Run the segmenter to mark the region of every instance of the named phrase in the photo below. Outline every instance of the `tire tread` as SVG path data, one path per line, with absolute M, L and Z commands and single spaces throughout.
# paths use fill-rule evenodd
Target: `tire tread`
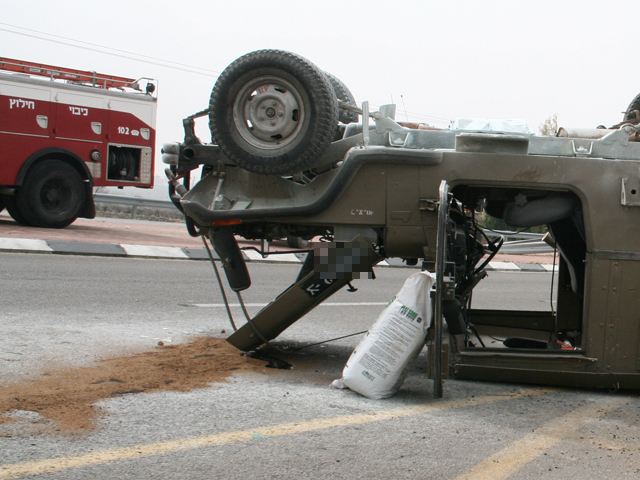
M 324 153 L 333 139 L 338 117 L 338 104 L 329 81 L 321 70 L 311 62 L 303 57 L 294 53 L 280 50 L 259 50 L 241 57 L 228 66 L 218 79 L 211 94 L 209 121 L 210 130 L 224 154 L 241 168 L 256 173 L 267 175 L 282 175 L 304 170 Z M 279 69 L 295 77 L 304 86 L 310 86 L 305 91 L 309 98 L 310 120 L 308 131 L 303 133 L 304 138 L 292 148 L 273 153 L 265 150 L 263 154 L 257 154 L 245 150 L 232 139 L 233 120 L 229 106 L 234 100 L 229 93 L 238 79 L 261 69 Z

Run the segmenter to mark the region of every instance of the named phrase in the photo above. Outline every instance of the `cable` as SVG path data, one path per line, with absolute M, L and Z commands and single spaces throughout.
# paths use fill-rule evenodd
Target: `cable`
M 273 349 L 281 353 L 287 354 L 296 352 L 309 347 L 327 343 L 362 334 L 367 332 L 367 330 L 350 334 L 336 338 L 315 343 L 296 348 L 281 348 L 275 345 L 268 340 L 266 338 L 260 331 L 254 323 L 247 311 L 240 292 L 236 292 L 240 304 L 248 324 L 250 325 L 254 332 L 263 343 Z
M 555 315 L 555 311 L 553 303 L 553 296 L 554 280 L 556 269 L 557 247 L 554 247 L 554 252 L 552 272 L 551 287 L 550 302 L 552 315 L 556 316 Z
M 31 34 L 12 30 L 0 27 L 0 31 L 11 33 L 49 42 L 95 52 L 126 59 L 139 61 L 153 65 L 164 67 L 198 75 L 206 76 L 215 78 L 219 76 L 221 72 L 192 65 L 166 60 L 161 58 L 137 53 L 93 43 L 53 34 L 2 22 L 0 24 L 8 27 L 15 28 L 29 32 L 34 32 Z M 449 125 L 451 119 L 412 112 L 408 112 L 405 107 L 405 115 L 409 122 L 409 115 L 413 119 L 418 121 L 422 120 L 434 123 Z M 45 35 L 54 38 L 46 38 L 35 34 Z M 372 107 L 378 108 L 378 105 L 371 104 Z M 75 42 L 76 44 L 68 42 Z
M 221 72 L 211 70 L 187 64 L 165 60 L 157 57 L 149 56 L 115 48 L 74 39 L 72 38 L 52 34 L 15 25 L 8 24 L 0 21 L 0 25 L 3 25 L 49 36 L 92 46 L 106 49 L 150 59 L 164 62 L 190 68 L 194 68 L 219 75 Z M 2 29 L 6 32 L 21 34 L 20 32 L 11 32 L 10 30 Z M 45 37 L 41 39 L 48 41 Z
M 406 109 L 406 105 L 405 104 L 403 95 L 399 95 L 401 96 L 404 112 L 408 123 L 409 120 L 408 113 Z
M 476 328 L 471 324 L 469 324 L 469 328 L 475 336 L 482 346 L 484 348 L 486 348 L 486 346 L 482 340 Z
M 262 334 L 253 321 L 247 310 L 243 299 L 240 292 L 236 292 L 237 297 L 242 310 L 247 322 L 258 337 L 264 344 L 281 353 L 287 354 L 294 352 L 316 345 L 322 344 L 365 333 L 366 331 L 359 332 L 336 338 L 308 345 L 295 349 L 283 349 L 273 344 Z M 208 244 L 203 235 L 202 240 L 212 265 L 222 294 L 225 307 L 234 332 L 237 331 L 237 327 L 234 321 L 224 287 L 216 264 Z
M 180 63 L 126 51 L 104 46 L 81 41 L 24 28 L 0 22 L 0 25 L 6 25 L 14 28 L 18 28 L 54 37 L 61 38 L 82 44 L 76 45 L 75 44 L 47 38 L 22 32 L 13 31 L 5 28 L 0 27 L 0 31 L 11 33 L 50 42 L 73 47 L 117 57 L 144 62 L 150 64 L 178 70 L 188 73 L 211 77 L 215 77 L 219 76 L 220 72 L 206 69 L 199 67 Z M 123 53 L 115 53 L 81 45 L 90 45 Z M 190 69 L 198 69 L 203 71 L 189 70 L 179 67 L 187 67 Z M 150 60 L 157 60 L 165 63 L 160 63 Z
M 552 273 L 550 293 L 550 299 L 551 313 L 554 320 L 554 326 L 552 332 L 550 332 L 550 337 L 549 342 L 553 341 L 553 337 L 554 331 L 557 335 L 557 326 L 558 324 L 557 313 L 555 310 L 553 302 L 554 282 L 556 267 L 557 245 L 554 249 L 554 254 L 552 268 Z
M 222 294 L 224 303 L 232 328 L 234 332 L 238 330 L 233 318 L 226 293 L 219 272 L 219 270 L 216 264 L 208 244 L 203 235 L 202 240 L 212 265 Z M 290 353 L 290 351 L 282 349 L 274 345 L 262 334 L 254 323 L 247 310 L 240 292 L 236 292 L 240 305 L 247 322 L 261 341 L 266 345 L 281 353 Z
M 226 294 L 221 278 L 220 274 L 210 249 L 204 236 L 201 236 L 202 240 L 207 252 L 212 265 L 220 288 L 229 319 L 234 332 L 238 330 L 232 316 L 230 308 Z
M 246 308 L 240 292 L 236 292 L 237 296 L 243 312 L 248 323 L 258 337 L 264 344 L 281 353 L 287 354 L 291 352 L 289 351 L 278 347 L 273 344 L 262 334 L 254 323 L 252 318 L 250 317 Z
M 411 118 L 420 118 L 426 121 L 448 125 L 450 124 L 450 119 L 423 114 L 414 112 L 407 112 L 405 109 L 405 116 L 411 116 Z M 370 103 L 370 107 L 377 109 L 380 108 L 380 105 Z
M 243 251 L 251 250 L 255 251 L 260 254 L 264 259 L 271 255 L 280 255 L 289 254 L 306 253 L 313 252 L 313 249 L 298 249 L 292 250 L 266 251 L 265 253 L 264 249 L 261 250 L 255 247 L 251 246 L 246 246 L 239 249 Z
M 492 242 L 490 241 L 487 246 L 491 245 L 490 250 L 493 250 L 488 257 L 480 266 L 476 268 L 472 274 L 478 273 L 484 269 L 500 250 L 504 242 L 504 237 L 499 237 Z M 488 241 L 489 240 L 484 233 L 480 230 Z M 496 243 L 498 244 L 496 248 Z
M 296 352 L 306 348 L 323 344 L 351 337 L 357 335 L 358 335 L 369 332 L 366 330 L 364 331 L 363 331 L 347 335 L 319 342 L 307 345 L 293 349 L 289 350 L 292 352 Z

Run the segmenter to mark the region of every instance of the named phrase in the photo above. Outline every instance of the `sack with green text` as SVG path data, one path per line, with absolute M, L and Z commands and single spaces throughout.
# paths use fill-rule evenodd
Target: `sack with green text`
M 424 271 L 413 274 L 408 278 L 400 291 L 383 311 L 353 352 L 344 368 L 341 383 L 364 396 L 374 399 L 388 398 L 397 392 L 405 378 L 408 365 L 419 353 L 424 345 L 427 331 L 432 319 L 430 291 L 435 281 L 435 275 Z

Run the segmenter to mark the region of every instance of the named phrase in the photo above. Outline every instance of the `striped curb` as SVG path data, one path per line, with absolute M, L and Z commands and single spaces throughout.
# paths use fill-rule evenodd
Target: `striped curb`
M 153 246 L 125 244 L 114 244 L 31 239 L 9 238 L 0 238 L 0 252 L 64 254 L 142 258 L 171 259 L 208 260 L 207 251 L 203 248 L 188 248 Z M 264 257 L 254 249 L 242 250 L 245 260 L 249 262 L 280 263 L 284 264 L 303 263 L 306 253 L 295 253 L 273 254 Z M 553 271 L 553 265 L 506 262 L 493 261 L 488 264 L 486 271 L 508 271 L 549 272 Z M 376 266 L 385 267 L 420 268 L 416 266 L 408 266 L 400 259 L 394 258 L 382 261 Z M 218 259 L 216 252 L 212 251 L 214 258 Z

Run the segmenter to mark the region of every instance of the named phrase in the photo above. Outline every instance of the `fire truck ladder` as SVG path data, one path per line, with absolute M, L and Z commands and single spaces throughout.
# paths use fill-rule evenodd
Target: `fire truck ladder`
M 128 78 L 96 73 L 95 71 L 85 71 L 54 66 L 12 59 L 0 57 L 0 70 L 4 70 L 41 76 L 48 77 L 53 80 L 64 80 L 75 83 L 88 84 L 95 87 L 108 89 L 113 88 L 129 88 L 140 91 L 141 90 L 137 80 Z

